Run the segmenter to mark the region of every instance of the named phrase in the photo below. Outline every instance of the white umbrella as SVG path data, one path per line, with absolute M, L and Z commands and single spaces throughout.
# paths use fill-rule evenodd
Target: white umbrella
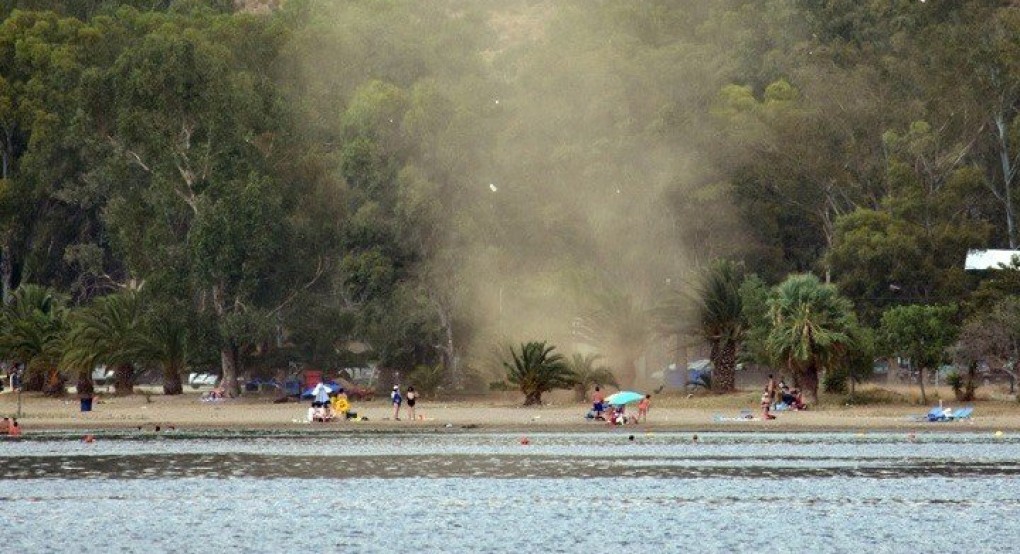
M 329 394 L 331 390 L 328 386 L 320 382 L 315 387 L 312 392 L 315 401 L 320 403 L 329 402 Z

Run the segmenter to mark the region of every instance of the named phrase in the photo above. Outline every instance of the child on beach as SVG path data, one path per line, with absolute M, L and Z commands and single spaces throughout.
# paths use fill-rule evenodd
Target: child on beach
M 399 390 L 399 386 L 395 384 L 391 393 L 391 399 L 393 404 L 394 410 L 394 414 L 393 416 L 394 420 L 398 421 L 400 420 L 399 415 L 401 405 L 403 400 Z
M 650 406 L 650 394 L 646 394 L 644 398 L 639 401 L 638 406 L 638 420 L 642 422 L 646 422 L 647 418 L 648 410 Z

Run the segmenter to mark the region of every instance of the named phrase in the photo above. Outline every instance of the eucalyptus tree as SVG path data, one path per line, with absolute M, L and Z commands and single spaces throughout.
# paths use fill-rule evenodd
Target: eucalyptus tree
M 819 372 L 836 367 L 847 349 L 853 347 L 851 333 L 856 325 L 851 303 L 839 294 L 834 285 L 821 283 L 817 277 L 811 274 L 791 275 L 776 287 L 768 303 L 771 328 L 766 343 L 770 356 L 793 373 L 809 402 L 818 402 Z
M 130 278 L 154 282 L 158 294 L 192 297 L 196 310 L 215 320 L 222 380 L 229 395 L 238 395 L 239 360 L 267 337 L 291 303 L 322 275 L 326 261 L 309 247 L 320 247 L 321 243 L 299 240 L 298 234 L 321 223 L 299 217 L 296 210 L 314 201 L 316 179 L 301 179 L 294 169 L 300 144 L 290 144 L 286 138 L 287 112 L 260 65 L 271 64 L 280 38 L 265 19 L 215 14 L 199 10 L 192 13 L 140 16 L 134 24 L 145 32 L 125 47 L 96 81 L 112 95 L 93 115 L 97 133 L 106 133 L 108 173 L 124 178 L 106 213 L 115 249 L 122 253 Z M 253 52 L 244 46 L 252 41 L 261 41 Z
M 888 354 L 909 358 L 913 369 L 917 371 L 922 403 L 927 403 L 925 384 L 927 371 L 937 371 L 942 363 L 949 359 L 949 350 L 959 333 L 959 328 L 953 320 L 957 312 L 957 307 L 950 305 L 932 305 L 912 304 L 890 308 L 883 313 L 879 332 L 882 349 Z

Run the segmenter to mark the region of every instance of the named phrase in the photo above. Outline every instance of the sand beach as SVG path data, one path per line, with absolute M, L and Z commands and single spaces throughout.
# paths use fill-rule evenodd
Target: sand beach
M 199 393 L 192 391 L 179 396 L 138 393 L 123 397 L 99 394 L 92 412 L 82 413 L 74 395 L 56 399 L 23 393 L 20 422 L 27 435 L 33 430 L 82 429 L 176 428 L 181 429 L 312 429 L 344 431 L 415 431 L 466 429 L 481 431 L 601 432 L 611 428 L 604 423 L 584 419 L 588 404 L 575 402 L 567 392 L 549 394 L 544 406 L 521 407 L 519 394 L 501 393 L 480 397 L 423 400 L 417 407 L 418 418 L 411 422 L 404 413 L 401 421 L 392 421 L 392 407 L 387 399 L 353 403 L 355 411 L 367 420 L 309 424 L 304 422 L 308 402 L 274 403 L 272 395 L 254 395 L 214 402 L 203 401 Z M 744 409 L 760 417 L 752 392 L 721 396 L 658 395 L 654 398 L 648 422 L 630 427 L 642 430 L 681 431 L 718 431 L 781 432 L 899 430 L 908 431 L 989 431 L 1020 432 L 1020 403 L 1003 400 L 985 400 L 967 404 L 975 406 L 974 416 L 964 421 L 932 423 L 915 420 L 928 410 L 924 405 L 900 403 L 850 406 L 827 402 L 802 412 L 779 412 L 775 420 L 734 421 Z M 17 415 L 17 394 L 8 391 L 0 395 L 0 416 Z M 960 406 L 964 404 L 944 399 L 945 406 Z

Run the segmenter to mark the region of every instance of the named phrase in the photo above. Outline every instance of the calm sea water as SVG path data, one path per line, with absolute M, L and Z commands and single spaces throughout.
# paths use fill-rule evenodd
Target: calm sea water
M 1020 438 L 987 434 L 923 434 L 910 443 L 904 434 L 702 434 L 694 445 L 689 434 L 588 434 L 529 434 L 531 445 L 520 445 L 520 435 L 459 433 L 351 435 L 296 433 L 170 433 L 109 433 L 86 445 L 77 434 L 43 433 L 18 442 L 0 442 L 0 552 L 709 552 L 1012 552 L 1020 542 Z

